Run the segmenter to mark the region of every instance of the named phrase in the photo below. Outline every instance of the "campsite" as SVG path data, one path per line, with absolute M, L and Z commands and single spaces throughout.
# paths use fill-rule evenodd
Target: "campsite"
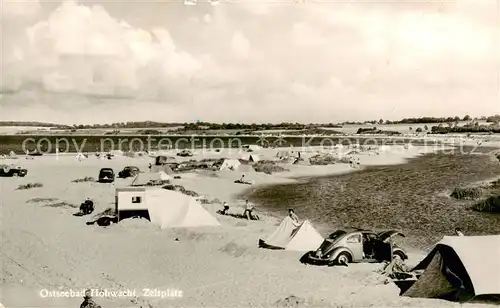
M 156 288 L 174 294 L 173 290 L 182 290 L 182 297 L 157 298 L 138 295 L 131 297 L 95 297 L 96 301 L 104 307 L 191 307 L 202 305 L 218 306 L 221 302 L 228 306 L 254 305 L 273 306 L 278 302 L 298 301 L 300 305 L 364 307 L 376 303 L 381 306 L 428 305 L 432 307 L 450 306 L 454 300 L 430 302 L 424 298 L 435 296 L 419 288 L 420 283 L 413 281 L 410 296 L 400 296 L 402 282 L 391 283 L 389 278 L 379 273 L 387 263 L 353 263 L 346 266 L 318 266 L 301 264 L 300 258 L 309 251 L 315 251 L 335 227 L 351 227 L 340 222 L 328 225 L 294 204 L 301 219 L 300 226 L 289 221 L 286 212 L 292 203 L 273 211 L 272 204 L 250 196 L 272 187 L 295 185 L 318 176 L 343 176 L 365 172 L 365 168 L 402 164 L 415 157 L 426 157 L 437 151 L 453 149 L 451 144 L 433 147 L 388 146 L 375 155 L 371 149 L 360 150 L 358 146 L 330 148 L 268 148 L 213 151 L 193 150 L 193 156 L 175 156 L 176 149 L 154 154 L 172 158 L 159 160 L 153 155 L 130 156 L 115 152 L 111 159 L 88 155 L 83 159 L 78 154 L 50 155 L 27 159 L 20 154 L 18 159 L 29 172 L 26 177 L 9 178 L 2 182 L 3 200 L 2 252 L 3 258 L 2 303 L 8 307 L 26 305 L 50 307 L 75 306 L 82 298 L 41 298 L 37 292 L 41 289 L 71 289 L 98 288 L 105 290 Z M 430 240 L 412 229 L 401 228 L 409 237 L 403 241 L 409 257 L 407 265 L 428 268 L 436 264 L 425 260 L 436 254 L 430 249 L 424 249 L 418 243 L 431 243 L 453 232 L 442 227 Z M 335 157 L 352 152 L 355 147 L 362 165 L 361 169 L 353 168 L 345 158 L 329 165 L 296 163 L 299 151 L 303 160 L 328 155 Z M 249 197 L 261 219 L 257 222 L 244 219 L 245 200 Z M 93 199 L 95 209 L 88 215 L 74 216 L 80 203 L 87 198 Z M 100 183 L 96 180 L 101 168 L 111 168 L 116 174 L 115 181 Z M 282 166 L 283 171 L 266 173 L 255 171 L 262 162 Z M 118 172 L 131 165 L 140 170 L 138 174 L 124 178 L 117 177 Z M 182 172 L 169 168 L 171 164 L 198 166 Z M 476 291 L 480 290 L 478 276 L 465 278 Z M 478 149 L 477 158 L 490 156 L 491 148 Z M 453 284 L 441 284 L 443 295 L 453 289 Z M 221 215 L 222 201 L 229 204 L 228 215 Z M 251 181 L 249 185 L 234 183 L 243 176 Z M 34 187 L 18 191 L 18 186 Z M 208 168 L 199 161 L 210 161 Z M 464 266 L 471 266 L 468 260 L 463 259 Z M 478 229 L 473 233 L 488 234 Z M 251 161 L 249 153 L 256 158 Z M 17 223 L 31 221 L 37 223 Z

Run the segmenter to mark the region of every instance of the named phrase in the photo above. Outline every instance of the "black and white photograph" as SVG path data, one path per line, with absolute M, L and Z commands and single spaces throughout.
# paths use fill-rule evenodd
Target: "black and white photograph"
M 192 308 L 287 307 L 366 308 L 370 307 L 491 308 L 500 306 L 500 0 L 0 0 L 0 308 Z

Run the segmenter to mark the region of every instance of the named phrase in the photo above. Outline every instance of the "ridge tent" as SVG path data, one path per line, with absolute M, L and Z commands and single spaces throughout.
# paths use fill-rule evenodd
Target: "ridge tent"
M 237 171 L 244 173 L 252 173 L 256 172 L 252 165 L 250 165 L 240 164 L 240 165 L 237 169 Z
M 435 247 L 412 271 L 426 269 L 422 275 L 403 295 L 410 297 L 438 298 L 456 301 L 481 295 L 500 295 L 500 235 L 489 235 L 487 236 L 445 236 Z
M 255 154 L 251 154 L 249 157 L 249 161 L 253 162 L 257 162 L 260 161 L 260 157 L 259 156 Z
M 240 167 L 241 163 L 238 160 L 234 159 L 225 159 L 220 168 L 221 172 L 223 170 L 232 170 L 232 171 L 236 170 Z
M 139 173 L 134 179 L 131 185 L 132 186 L 134 186 L 156 185 L 156 184 L 160 185 L 172 179 L 169 175 L 162 171 L 158 172 L 152 173 Z
M 324 239 L 312 226 L 308 220 L 306 220 L 298 226 L 293 222 L 291 218 L 287 216 L 280 224 L 276 230 L 265 240 L 260 240 L 260 246 L 264 248 L 292 250 L 297 251 L 306 251 L 315 250 L 320 246 Z
M 10 151 L 8 157 L 12 159 L 18 158 L 15 152 L 14 151 Z
M 118 221 L 128 218 L 139 216 L 147 219 L 153 223 L 160 226 L 161 229 L 169 228 L 188 227 L 215 226 L 220 226 L 218 220 L 213 216 L 197 201 L 193 197 L 185 195 L 179 192 L 163 189 L 133 188 L 116 188 L 115 204 Z

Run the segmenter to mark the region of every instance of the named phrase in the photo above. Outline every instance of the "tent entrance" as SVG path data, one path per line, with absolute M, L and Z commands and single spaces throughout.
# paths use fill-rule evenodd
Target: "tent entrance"
M 144 210 L 122 210 L 118 211 L 118 221 L 122 221 L 121 220 L 135 217 L 139 217 L 144 218 L 150 221 L 151 221 L 149 213 L 150 212 L 146 209 L 142 209 Z

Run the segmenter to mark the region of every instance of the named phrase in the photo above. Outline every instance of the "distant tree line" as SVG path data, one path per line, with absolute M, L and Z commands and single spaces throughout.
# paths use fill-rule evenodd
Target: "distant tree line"
M 0 126 L 17 126 L 40 127 L 45 127 L 57 129 L 114 129 L 147 128 L 153 129 L 162 128 L 182 127 L 181 130 L 244 130 L 261 130 L 282 129 L 295 130 L 312 129 L 320 127 L 335 128 L 340 128 L 344 125 L 383 124 L 410 124 L 439 123 L 453 123 L 457 124 L 460 121 L 484 121 L 492 123 L 500 122 L 500 114 L 487 117 L 473 118 L 468 115 L 461 117 L 443 117 L 439 118 L 433 117 L 407 118 L 397 121 L 383 120 L 383 119 L 361 122 L 343 122 L 338 124 L 330 123 L 312 123 L 306 124 L 286 122 L 278 123 L 251 124 L 237 123 L 211 123 L 198 121 L 194 123 L 172 123 L 148 121 L 126 122 L 119 122 L 108 124 L 98 124 L 86 125 L 82 124 L 66 125 L 50 123 L 27 121 L 23 122 L 17 121 L 0 121 Z

